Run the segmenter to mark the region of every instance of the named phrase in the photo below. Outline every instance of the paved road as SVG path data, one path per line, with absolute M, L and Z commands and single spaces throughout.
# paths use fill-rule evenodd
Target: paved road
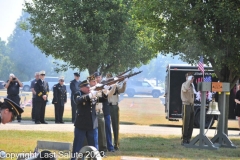
M 56 124 L 52 122 L 49 122 L 49 124 L 43 124 L 37 125 L 35 124 L 31 121 L 22 121 L 21 123 L 15 122 L 10 123 L 3 125 L 2 123 L 0 126 L 0 130 L 20 130 L 41 131 L 47 131 L 68 132 L 73 132 L 74 128 L 73 124 L 69 122 L 70 123 L 60 124 Z M 136 125 L 120 125 L 120 133 L 144 134 L 147 135 L 171 135 L 180 136 L 181 134 L 181 128 L 177 127 L 172 127 L 156 126 Z M 229 130 L 229 138 L 240 138 L 239 131 L 231 130 Z M 206 135 L 209 137 L 213 137 L 215 134 L 216 129 L 209 129 Z M 199 129 L 194 129 L 193 133 L 193 137 L 199 134 Z M 206 129 L 205 132 L 207 131 Z

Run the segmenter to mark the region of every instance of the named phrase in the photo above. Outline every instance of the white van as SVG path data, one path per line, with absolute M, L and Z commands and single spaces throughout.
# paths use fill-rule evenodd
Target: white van
M 52 90 L 54 85 L 58 83 L 58 77 L 45 77 L 45 81 L 48 82 L 49 88 L 49 90 Z M 35 79 L 31 79 L 31 80 L 26 82 L 22 82 L 23 84 L 23 91 L 31 91 L 31 81 Z

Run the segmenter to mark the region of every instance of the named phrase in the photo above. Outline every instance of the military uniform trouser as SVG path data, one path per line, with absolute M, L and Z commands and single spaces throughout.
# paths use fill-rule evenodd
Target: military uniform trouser
M 106 138 L 105 125 L 104 114 L 102 112 L 98 112 L 97 114 L 98 122 L 98 141 L 99 151 L 103 151 L 106 152 L 107 150 L 107 142 Z
M 6 97 L 10 99 L 20 106 L 20 99 L 19 95 L 9 95 Z M 21 121 L 21 114 L 17 116 L 17 120 L 20 121 Z
M 119 106 L 117 105 L 111 105 L 110 108 L 110 113 L 112 124 L 113 133 L 114 137 L 114 148 L 117 149 L 119 148 Z
M 41 123 L 45 122 L 45 113 L 46 103 L 48 102 L 44 101 L 36 101 L 36 108 L 35 112 L 36 110 L 35 114 L 36 112 L 35 117 L 35 122 L 39 122 L 40 120 Z
M 74 100 L 71 99 L 72 115 L 72 123 L 76 122 L 75 121 L 76 113 L 76 108 L 77 108 L 75 103 Z
M 36 98 L 32 98 L 32 110 L 31 114 L 32 120 L 35 120 L 35 116 L 36 112 L 35 114 L 36 110 L 35 112 L 36 108 Z
M 190 140 L 192 136 L 194 121 L 194 105 L 184 105 L 182 106 L 183 112 L 183 117 L 182 122 L 183 120 L 182 131 L 182 139 L 185 140 Z
M 58 123 L 59 122 L 63 122 L 63 117 L 64 109 L 64 105 L 56 103 L 54 104 L 55 112 L 55 122 Z

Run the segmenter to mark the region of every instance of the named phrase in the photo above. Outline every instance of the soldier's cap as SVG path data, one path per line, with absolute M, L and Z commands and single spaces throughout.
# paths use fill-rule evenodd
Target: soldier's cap
M 1 109 L 6 109 L 7 108 L 13 113 L 14 117 L 19 115 L 24 112 L 22 108 L 17 104 L 13 101 L 8 98 L 4 98 L 4 101 L 1 105 Z
M 78 77 L 80 77 L 80 73 L 76 72 L 73 74 Z
M 106 76 L 106 78 L 110 78 L 113 77 L 112 74 L 113 73 L 107 73 Z
M 85 81 L 82 81 L 79 85 L 80 88 L 85 87 L 90 87 L 88 80 L 83 80 Z
M 101 76 L 101 73 L 99 72 L 95 72 L 94 75 L 96 77 Z
M 44 72 L 43 70 L 39 72 L 39 75 L 45 75 L 45 70 Z
M 94 75 L 89 75 L 91 76 L 87 77 L 87 79 L 90 83 L 91 80 L 95 80 L 96 79 Z
M 58 80 L 64 80 L 64 77 L 62 76 L 58 78 L 60 79 Z

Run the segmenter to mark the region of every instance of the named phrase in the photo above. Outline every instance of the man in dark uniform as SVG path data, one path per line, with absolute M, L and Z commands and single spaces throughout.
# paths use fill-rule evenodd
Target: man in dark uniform
M 15 75 L 11 73 L 9 76 L 9 79 L 5 85 L 5 87 L 7 90 L 7 98 L 11 99 L 13 101 L 18 105 L 20 106 L 20 98 L 19 93 L 20 87 L 23 87 L 23 85 L 17 77 L 15 77 Z M 21 115 L 20 113 L 17 117 L 18 122 L 21 122 Z
M 114 148 L 112 142 L 111 125 L 110 108 L 108 101 L 108 97 L 112 97 L 113 93 L 114 94 L 116 87 L 116 85 L 113 85 L 110 89 L 108 93 L 107 92 L 107 97 L 103 99 L 102 103 L 102 107 L 103 113 L 101 113 L 97 116 L 101 116 L 101 114 L 104 118 L 105 132 L 106 142 L 104 143 L 107 143 L 107 147 L 108 151 L 113 152 L 114 152 Z M 96 78 L 97 82 L 98 83 L 100 84 L 102 80 L 102 77 L 99 72 L 95 72 L 94 74 Z M 98 138 L 101 139 L 101 137 Z M 103 132 L 102 134 L 104 134 Z
M 83 146 L 85 138 L 86 138 L 89 146 L 93 146 L 98 149 L 98 121 L 96 115 L 95 108 L 97 100 L 98 101 L 102 101 L 102 98 L 101 98 L 97 96 L 98 92 L 98 91 L 90 90 L 90 86 L 88 81 L 86 80 L 85 80 L 80 83 L 80 87 L 81 95 L 76 98 L 77 107 L 77 111 L 76 118 L 74 125 L 75 126 L 74 133 L 74 137 L 72 153 L 72 160 L 75 160 L 77 154 Z
M 35 114 L 36 110 L 35 112 L 36 108 L 36 93 L 34 89 L 34 87 L 37 82 L 39 78 L 39 72 L 35 72 L 35 79 L 31 81 L 31 85 L 32 97 L 32 112 L 31 117 L 32 115 L 32 121 L 35 121 L 35 116 L 36 112 Z
M 79 84 L 81 83 L 80 78 L 80 74 L 76 72 L 75 74 L 74 72 L 74 81 L 73 79 L 70 83 L 71 95 L 71 99 L 72 115 L 72 123 L 74 123 L 76 114 L 76 105 L 74 99 L 74 94 L 79 91 Z
M 5 97 L 4 102 L 0 102 L 0 124 L 5 124 L 13 121 L 15 118 L 17 116 L 24 112 L 22 108 L 17 104 L 13 101 L 10 99 L 6 98 Z
M 64 123 L 63 118 L 64 109 L 64 105 L 67 101 L 67 93 L 66 86 L 64 84 L 64 78 L 62 77 L 59 78 L 59 83 L 53 86 L 53 99 L 52 104 L 54 104 L 55 110 L 55 123 L 59 124 L 60 123 Z
M 36 111 L 35 120 L 35 124 L 39 124 L 44 123 L 42 124 L 46 124 L 48 123 L 44 120 L 45 114 L 45 109 L 47 101 L 47 99 L 49 91 L 49 87 L 48 82 L 44 81 L 45 75 L 45 71 L 40 71 L 39 74 L 40 74 L 40 78 L 37 82 L 34 87 L 34 89 L 36 93 Z

